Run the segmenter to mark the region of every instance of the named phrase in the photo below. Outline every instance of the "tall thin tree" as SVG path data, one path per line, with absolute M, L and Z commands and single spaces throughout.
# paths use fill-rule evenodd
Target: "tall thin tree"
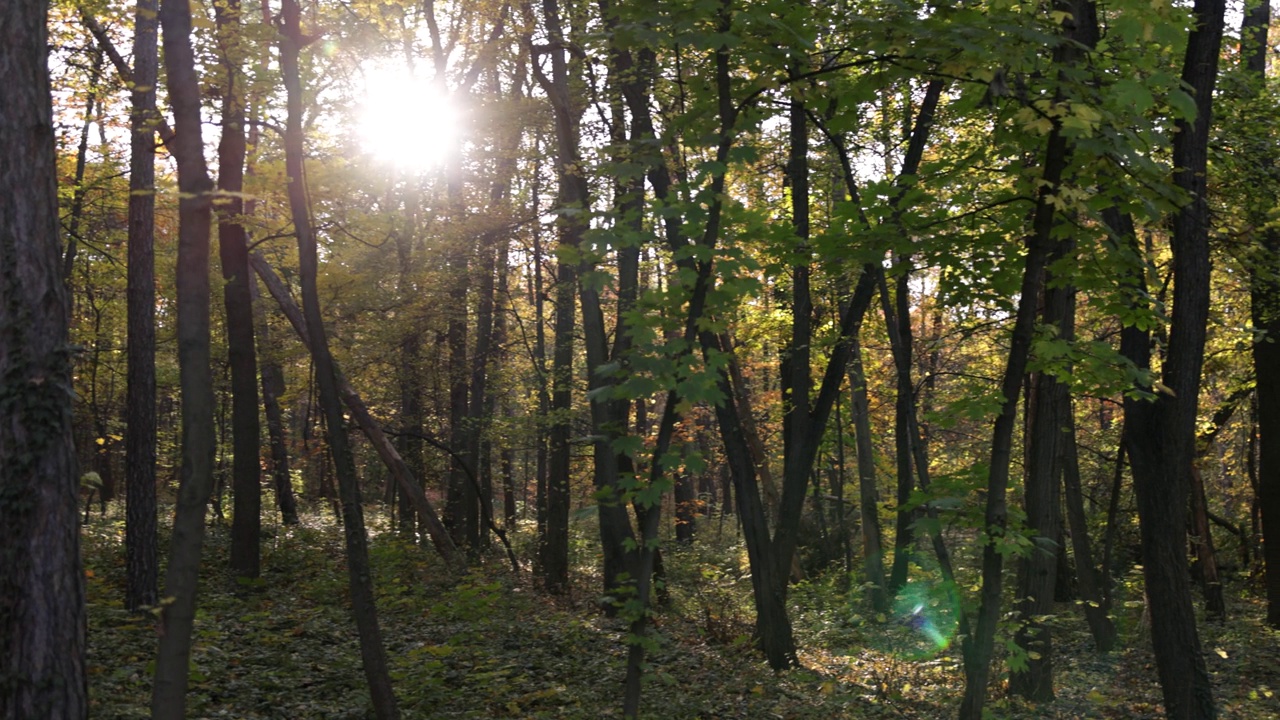
M 201 128 L 201 92 L 190 37 L 192 24 L 189 4 L 183 0 L 165 0 L 160 7 L 167 85 L 176 128 L 169 150 L 178 162 L 179 206 L 179 239 L 177 275 L 178 349 L 182 403 L 182 472 L 163 592 L 173 600 L 165 605 L 152 696 L 152 717 L 160 720 L 178 720 L 185 717 L 185 698 L 206 510 L 212 489 L 215 445 L 213 381 L 210 363 L 210 296 L 209 267 L 212 184 L 206 169 Z

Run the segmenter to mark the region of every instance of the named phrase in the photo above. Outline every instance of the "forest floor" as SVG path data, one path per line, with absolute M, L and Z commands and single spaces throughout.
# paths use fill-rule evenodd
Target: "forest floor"
M 668 551 L 666 562 L 673 600 L 657 617 L 657 636 L 643 702 L 643 717 L 760 719 L 903 718 L 930 720 L 954 716 L 963 684 L 957 644 L 946 646 L 945 627 L 921 643 L 919 623 L 863 617 L 862 602 L 839 593 L 833 581 L 804 583 L 792 589 L 792 609 L 803 669 L 776 675 L 750 647 L 750 584 L 742 548 L 729 529 L 711 527 L 692 548 Z M 596 613 L 590 529 L 576 528 L 573 547 L 584 567 L 571 596 L 553 599 L 533 590 L 527 568 L 517 579 L 497 553 L 464 578 L 448 579 L 431 549 L 412 546 L 382 531 L 373 517 L 371 541 L 381 625 L 404 718 L 619 718 L 626 635 L 624 624 Z M 341 533 L 331 515 L 308 514 L 301 526 L 266 529 L 261 580 L 236 583 L 225 569 L 229 529 L 217 523 L 209 526 L 191 666 L 188 718 L 359 720 L 372 716 L 349 612 Z M 1094 653 L 1086 627 L 1067 604 L 1054 619 L 1057 701 L 1032 707 L 993 687 L 989 709 L 992 718 L 1162 718 L 1160 695 L 1139 601 L 1117 611 L 1123 649 L 1104 656 Z M 147 718 L 157 628 L 149 618 L 124 611 L 123 519 L 118 508 L 85 527 L 91 718 Z M 1226 623 L 1202 623 L 1202 639 L 1222 718 L 1280 719 L 1280 634 L 1263 626 L 1261 604 L 1232 586 Z M 1002 687 L 1007 669 L 1002 661 L 994 674 Z

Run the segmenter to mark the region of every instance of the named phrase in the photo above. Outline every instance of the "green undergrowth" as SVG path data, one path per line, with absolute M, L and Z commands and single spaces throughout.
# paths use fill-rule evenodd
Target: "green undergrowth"
M 834 577 L 817 578 L 792 587 L 792 610 L 804 668 L 777 675 L 751 649 L 751 583 L 740 538 L 725 528 L 708 531 L 690 547 L 668 547 L 664 554 L 671 600 L 655 614 L 656 634 L 644 700 L 645 718 L 833 719 L 953 717 L 963 683 L 956 645 L 921 650 L 912 624 L 897 616 L 876 617 Z M 515 578 L 499 553 L 478 560 L 464 577 L 449 577 L 430 549 L 409 543 L 386 531 L 384 518 L 370 517 L 370 546 L 382 628 L 398 698 L 405 718 L 619 718 L 627 629 L 597 613 L 591 528 L 577 528 L 575 587 L 569 597 L 552 599 L 535 590 L 527 568 Z M 350 614 L 342 537 L 330 514 L 305 513 L 302 525 L 264 530 L 262 578 L 253 582 L 237 581 L 226 572 L 228 527 L 209 525 L 191 670 L 188 717 L 296 720 L 372 718 Z M 91 718 L 147 718 L 157 631 L 151 617 L 123 610 L 123 521 L 117 509 L 85 527 Z M 1139 607 L 1121 609 L 1126 649 L 1102 657 L 1094 653 L 1079 615 L 1065 605 L 1055 623 L 1058 701 L 1036 707 L 1014 701 L 993 687 L 992 718 L 1160 718 L 1159 690 Z M 1280 718 L 1280 636 L 1260 624 L 1261 607 L 1235 593 L 1228 623 L 1202 625 L 1208 661 L 1224 718 Z

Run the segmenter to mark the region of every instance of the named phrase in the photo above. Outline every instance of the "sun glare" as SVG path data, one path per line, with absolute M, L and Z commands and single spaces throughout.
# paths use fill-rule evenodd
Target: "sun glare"
M 361 146 L 375 161 L 408 171 L 423 171 L 439 167 L 456 147 L 459 131 L 458 113 L 446 95 L 426 79 L 416 76 L 404 68 L 385 63 L 370 61 L 363 66 L 365 88 L 358 118 L 358 135 Z

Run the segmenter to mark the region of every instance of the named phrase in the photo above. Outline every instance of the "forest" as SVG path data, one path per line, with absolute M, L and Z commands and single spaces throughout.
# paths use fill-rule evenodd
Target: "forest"
M 83 718 L 1121 718 L 1280 718 L 1280 72 L 1269 0 L 289 0 L 8 0 L 0 24 L 0 620 L 0 720 Z

